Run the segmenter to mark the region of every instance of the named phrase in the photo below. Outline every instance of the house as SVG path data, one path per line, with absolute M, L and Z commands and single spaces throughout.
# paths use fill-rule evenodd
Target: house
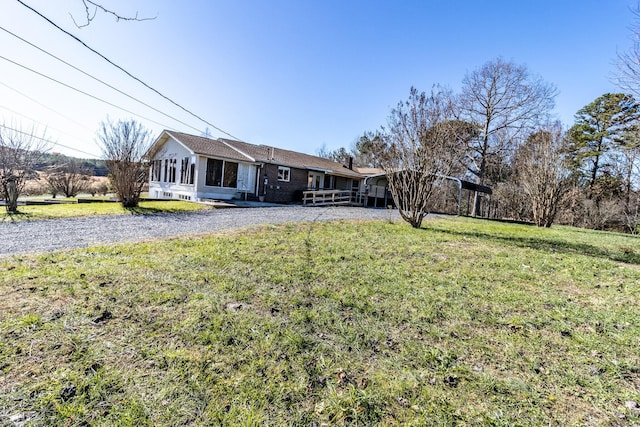
M 214 139 L 165 130 L 154 142 L 148 153 L 150 161 L 149 196 L 154 198 L 177 199 L 196 201 L 208 199 L 220 200 L 245 199 L 285 203 L 300 201 L 304 191 L 325 190 L 359 191 L 364 179 L 363 175 L 339 163 L 315 156 L 265 145 L 255 145 L 240 141 L 221 138 Z

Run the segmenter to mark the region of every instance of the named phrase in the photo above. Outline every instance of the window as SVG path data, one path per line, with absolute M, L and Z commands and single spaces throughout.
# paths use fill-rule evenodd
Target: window
M 224 161 L 216 159 L 207 159 L 207 165 L 205 183 L 208 186 L 235 188 L 237 187 L 238 169 L 238 163 Z
M 180 177 L 180 183 L 186 183 L 188 178 L 188 169 L 189 159 L 190 158 L 186 157 L 181 160 Z
M 168 159 L 164 159 L 164 168 L 163 181 L 166 182 L 168 181 L 169 173 L 168 168 L 169 164 L 169 160 Z
M 180 177 L 180 183 L 185 184 L 193 184 L 194 180 L 194 170 L 195 172 L 194 164 L 190 162 L 190 157 L 184 157 L 181 162 Z
M 278 169 L 278 181 L 290 182 L 290 168 L 288 167 L 279 166 Z
M 207 164 L 205 185 L 210 186 L 215 186 L 219 187 L 222 186 L 223 161 L 216 159 L 207 159 Z
M 163 172 L 163 177 L 162 182 L 176 183 L 176 177 L 177 159 L 164 159 L 164 161 L 158 159 L 159 164 L 158 170 L 162 168 L 164 173 Z M 158 172 L 158 180 L 160 180 L 160 172 Z
M 162 160 L 153 160 L 152 164 L 151 165 L 151 176 L 152 174 L 151 180 L 154 181 L 159 181 L 161 180 Z
M 326 189 L 333 189 L 333 179 L 334 177 L 330 175 L 325 175 L 324 180 L 324 184 L 323 188 Z
M 235 188 L 237 187 L 238 165 L 237 163 L 229 162 L 225 162 L 224 168 L 223 187 Z
M 175 183 L 176 181 L 177 160 L 175 159 L 170 159 L 169 162 L 169 177 L 168 182 Z

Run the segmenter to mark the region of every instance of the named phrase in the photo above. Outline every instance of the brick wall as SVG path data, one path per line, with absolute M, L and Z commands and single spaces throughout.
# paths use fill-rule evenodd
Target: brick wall
M 261 196 L 264 191 L 264 179 L 266 174 L 268 181 L 266 192 L 265 201 L 270 202 L 288 203 L 293 202 L 301 201 L 302 191 L 306 190 L 308 182 L 308 172 L 302 169 L 290 168 L 290 182 L 278 181 L 278 165 L 270 164 L 265 164 L 262 171 L 260 193 Z

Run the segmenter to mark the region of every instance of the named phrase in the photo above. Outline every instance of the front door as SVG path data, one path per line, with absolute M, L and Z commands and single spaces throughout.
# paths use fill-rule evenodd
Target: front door
M 311 190 L 317 190 L 322 188 L 322 186 L 324 179 L 324 174 L 320 172 L 309 172 L 308 179 L 308 189 Z

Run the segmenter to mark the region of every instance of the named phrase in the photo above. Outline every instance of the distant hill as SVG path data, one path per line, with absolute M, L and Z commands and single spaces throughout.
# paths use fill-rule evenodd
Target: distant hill
M 44 155 L 41 161 L 34 166 L 37 171 L 45 171 L 51 167 L 61 165 L 73 160 L 75 160 L 80 166 L 89 170 L 91 175 L 96 176 L 108 176 L 108 170 L 105 161 L 100 159 L 84 159 L 68 156 L 58 153 L 49 153 Z

